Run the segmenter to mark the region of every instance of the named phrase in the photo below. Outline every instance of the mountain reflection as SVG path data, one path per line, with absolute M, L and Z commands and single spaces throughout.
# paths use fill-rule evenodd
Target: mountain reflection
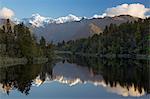
M 0 68 L 0 76 L 1 74 L 0 83 L 0 90 L 9 94 L 10 91 L 16 89 L 22 93 L 28 95 L 30 90 L 31 86 L 37 86 L 41 85 L 45 83 L 49 83 L 53 81 L 56 81 L 60 83 L 70 85 L 68 86 L 73 86 L 77 84 L 88 84 L 88 83 L 92 84 L 96 86 L 100 86 L 104 87 L 107 92 L 115 93 L 119 95 L 126 96 L 142 96 L 146 94 L 149 94 L 150 90 L 149 81 L 149 70 L 148 61 L 126 60 L 122 60 L 120 59 L 116 60 L 96 59 L 98 58 L 84 57 L 77 56 L 75 57 L 69 56 L 69 57 L 64 60 L 65 61 L 52 62 L 41 65 L 34 65 L 16 66 L 4 68 Z

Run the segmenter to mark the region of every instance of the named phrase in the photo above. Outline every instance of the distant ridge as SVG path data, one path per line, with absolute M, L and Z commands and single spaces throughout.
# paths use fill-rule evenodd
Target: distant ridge
M 79 17 L 72 15 L 71 14 L 65 17 L 61 17 L 56 19 L 54 19 L 47 17 L 43 17 L 38 14 L 33 14 L 31 18 L 25 18 L 20 21 L 21 20 L 15 20 L 12 24 L 22 22 L 31 29 L 33 33 L 37 36 L 38 40 L 41 36 L 44 36 L 48 42 L 54 41 L 53 42 L 55 43 L 63 41 L 74 40 L 82 38 L 86 38 L 95 34 L 98 34 L 102 32 L 106 25 L 107 26 L 111 24 L 111 23 L 119 25 L 119 24 L 124 23 L 129 21 L 130 22 L 136 21 L 140 18 L 129 16 L 131 15 L 122 15 L 113 17 L 95 18 L 91 18 Z M 4 19 L 0 19 L 0 24 L 1 26 L 4 22 Z
M 36 33 L 37 37 L 43 36 L 50 42 L 52 41 L 58 43 L 56 42 L 60 42 L 64 40 L 66 40 L 65 41 L 78 39 L 82 38 L 86 38 L 95 34 L 99 34 L 99 32 L 102 32 L 105 27 L 106 26 L 111 24 L 111 23 L 119 25 L 119 24 L 124 23 L 129 21 L 129 22 L 133 21 L 137 21 L 139 18 L 134 17 L 127 15 L 119 15 L 121 16 L 111 17 L 98 18 L 86 19 L 82 19 L 79 21 L 73 21 L 59 24 L 53 23 L 45 24 L 44 27 L 35 27 L 31 30 Z

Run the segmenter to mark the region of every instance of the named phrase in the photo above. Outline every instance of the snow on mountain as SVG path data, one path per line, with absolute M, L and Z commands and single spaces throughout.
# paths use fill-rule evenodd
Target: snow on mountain
M 38 14 L 32 14 L 31 18 L 25 18 L 21 20 L 23 23 L 29 25 L 29 24 L 37 27 L 42 27 L 46 24 L 54 22 L 54 20 L 52 18 L 48 17 L 44 17 Z
M 12 21 L 16 24 L 18 24 L 22 21 L 20 19 L 16 18 L 15 17 Z
M 43 27 L 47 24 L 55 23 L 56 24 L 60 24 L 69 22 L 78 21 L 79 21 L 83 18 L 79 17 L 75 16 L 76 15 L 69 14 L 68 16 L 56 18 L 56 19 L 49 17 L 45 17 L 38 14 L 31 14 L 33 15 L 29 18 L 23 18 L 22 20 L 14 19 L 15 23 L 23 22 L 23 23 L 27 25 L 31 25 L 37 27 Z
M 61 17 L 56 19 L 54 19 L 57 24 L 69 22 L 75 21 L 79 21 L 83 18 L 79 17 L 75 16 L 76 15 L 69 14 L 69 15 L 65 17 Z
M 55 19 L 48 17 L 44 17 L 38 14 L 33 14 L 32 17 L 28 18 L 25 18 L 21 20 L 15 19 L 14 23 L 17 23 L 22 22 L 31 29 L 32 32 L 36 34 L 38 41 L 42 35 L 46 39 L 48 43 L 49 42 L 53 41 L 55 43 L 61 42 L 64 40 L 66 41 L 79 39 L 82 38 L 87 38 L 90 36 L 94 35 L 95 33 L 98 34 L 102 32 L 104 30 L 105 26 L 109 26 L 111 23 L 119 25 L 119 24 L 124 23 L 129 21 L 129 22 L 138 20 L 138 18 L 130 16 L 131 15 L 123 15 L 112 17 L 107 17 L 109 16 L 104 17 L 102 17 L 106 15 L 100 16 L 96 15 L 90 18 L 83 17 L 79 17 L 69 14 L 69 15 L 64 17 L 60 17 Z

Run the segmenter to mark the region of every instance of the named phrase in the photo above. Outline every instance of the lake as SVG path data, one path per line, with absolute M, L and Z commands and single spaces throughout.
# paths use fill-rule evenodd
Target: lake
M 135 60 L 127 59 L 129 60 L 121 59 L 101 59 L 89 57 L 74 56 L 70 56 L 61 60 L 56 60 L 48 63 L 42 64 L 31 64 L 16 66 L 12 66 L 5 68 L 0 68 L 0 98 L 3 99 L 147 99 L 150 97 L 149 68 L 149 62 L 145 60 Z

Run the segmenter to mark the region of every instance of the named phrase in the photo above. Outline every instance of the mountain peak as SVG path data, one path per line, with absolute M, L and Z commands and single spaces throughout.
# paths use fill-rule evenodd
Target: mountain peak
M 83 18 L 79 17 L 78 17 L 72 14 L 69 14 L 68 16 L 56 18 L 56 19 L 50 17 L 46 17 L 39 15 L 41 14 L 35 13 L 37 14 L 31 14 L 33 15 L 29 18 L 25 18 L 21 20 L 26 24 L 31 25 L 37 27 L 44 27 L 45 24 L 52 24 L 50 23 L 60 24 L 69 22 L 78 21 L 79 21 Z
M 62 17 L 55 19 L 55 22 L 59 24 L 62 23 L 70 22 L 75 21 L 79 21 L 83 18 L 79 17 L 78 17 L 72 14 L 67 15 L 69 16 Z
M 60 42 L 64 40 L 66 41 L 71 40 L 75 40 L 81 38 L 86 38 L 95 34 L 98 34 L 102 32 L 105 27 L 105 26 L 109 26 L 111 23 L 119 25 L 119 24 L 124 23 L 130 21 L 128 22 L 133 22 L 137 20 L 137 19 L 138 18 L 127 15 L 123 15 L 111 17 L 107 16 L 103 18 L 91 18 L 89 19 L 85 17 L 78 17 L 74 15 L 70 14 L 69 15 L 64 17 L 60 17 L 55 19 L 48 17 L 44 17 L 39 14 L 34 14 L 29 18 L 25 18 L 19 21 L 22 22 L 30 28 L 32 29 L 33 33 L 35 33 L 38 38 L 38 39 L 42 36 L 49 42 L 54 41 L 54 43 Z M 17 18 L 16 21 L 13 20 L 14 23 L 18 23 L 19 20 Z M 4 20 L 0 20 L 1 24 L 3 21 Z M 76 21 L 80 21 L 81 22 L 76 22 Z
M 32 14 L 32 17 L 25 21 L 29 21 L 27 22 L 33 25 L 33 26 L 40 27 L 44 26 L 44 25 L 49 23 L 54 21 L 53 20 L 53 19 L 48 17 L 44 17 L 37 13 L 36 14 Z
M 87 19 L 97 19 L 101 18 L 101 19 L 105 18 L 109 18 L 124 20 L 124 19 L 129 20 L 134 18 L 136 18 L 129 15 L 122 15 L 118 16 L 110 17 L 103 15 L 100 16 L 96 15 L 91 18 L 81 17 L 76 16 L 72 14 L 70 14 L 67 16 L 60 17 L 56 18 L 46 17 L 39 15 L 41 14 L 36 13 L 35 14 L 31 14 L 33 15 L 29 18 L 25 18 L 21 20 L 16 19 L 14 20 L 16 23 L 23 22 L 25 24 L 30 26 L 31 25 L 35 27 L 44 27 L 45 25 L 52 24 L 61 24 L 71 22 L 77 21 L 81 21 Z

